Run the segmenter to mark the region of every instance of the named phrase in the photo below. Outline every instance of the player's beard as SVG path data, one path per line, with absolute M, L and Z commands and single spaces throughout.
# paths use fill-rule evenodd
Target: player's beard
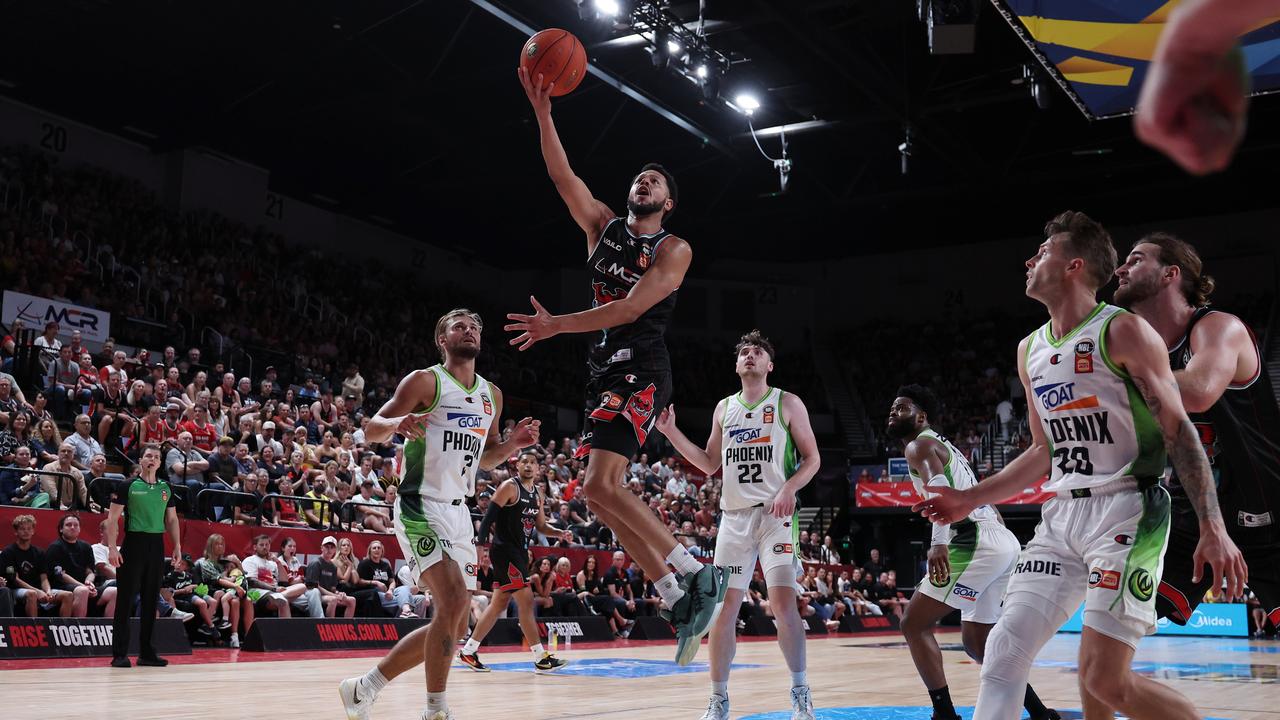
M 886 429 L 886 433 L 890 438 L 897 439 L 905 438 L 913 432 L 915 428 L 915 424 L 914 420 L 904 419 L 894 419 L 887 424 Z
M 661 211 L 665 201 L 652 200 L 647 203 L 628 199 L 627 206 L 628 211 L 633 215 L 639 217 L 648 216 Z
M 469 345 L 458 342 L 446 348 L 450 357 L 465 360 L 471 360 L 477 358 L 479 351 L 479 345 Z
M 1160 287 L 1156 278 L 1150 277 L 1144 280 L 1135 280 L 1131 275 L 1126 285 L 1117 287 L 1113 296 L 1113 300 L 1116 305 L 1129 309 L 1134 305 L 1149 299 L 1159 293 Z

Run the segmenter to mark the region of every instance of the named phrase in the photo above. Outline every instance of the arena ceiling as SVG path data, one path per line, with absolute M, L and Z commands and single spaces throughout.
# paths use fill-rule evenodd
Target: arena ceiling
M 736 63 L 724 82 L 726 95 L 745 85 L 759 90 L 763 107 L 754 115 L 757 128 L 817 120 L 822 127 L 788 137 L 793 168 L 787 193 L 778 193 L 778 174 L 747 135 L 746 118 L 719 102 L 707 102 L 691 82 L 654 68 L 642 46 L 611 41 L 606 25 L 580 19 L 574 0 L 311 0 L 127 3 L 110 0 L 0 0 L 0 93 L 148 144 L 158 152 L 202 145 L 271 169 L 273 189 L 442 244 L 473 248 L 500 264 L 562 265 L 578 236 L 544 174 L 532 115 L 513 72 L 525 36 L 498 16 L 504 13 L 534 28 L 561 26 L 582 36 L 595 65 L 696 129 L 691 133 L 594 76 L 555 106 L 555 116 L 575 167 L 599 196 L 618 210 L 631 176 L 645 161 L 662 161 L 681 182 L 682 206 L 671 228 L 694 241 L 699 265 L 717 257 L 777 260 L 818 258 L 1034 233 L 1048 216 L 1072 206 L 1114 224 L 1259 208 L 1272 204 L 1274 169 L 1280 157 L 1280 104 L 1273 97 L 1255 100 L 1248 141 L 1230 173 L 1209 179 L 1191 179 L 1133 139 L 1128 119 L 1089 121 L 1053 86 L 1048 110 L 1037 109 L 1022 73 L 1032 56 L 999 14 L 983 2 L 972 54 L 932 55 L 914 3 L 906 0 L 706 0 L 707 39 Z M 899 147 L 909 126 L 913 137 L 908 173 L 902 174 Z M 678 1 L 669 6 L 682 19 L 697 20 L 698 2 Z M 763 149 L 776 157 L 780 140 L 768 136 Z

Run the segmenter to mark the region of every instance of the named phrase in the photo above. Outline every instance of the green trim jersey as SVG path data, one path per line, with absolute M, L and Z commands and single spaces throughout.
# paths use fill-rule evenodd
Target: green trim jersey
M 1111 321 L 1126 310 L 1101 302 L 1077 327 L 1056 340 L 1050 322 L 1028 336 L 1024 360 L 1035 402 L 1051 452 L 1051 477 L 1043 490 L 1057 492 L 1099 487 L 1124 478 L 1143 480 L 1159 478 L 1165 467 L 1165 452 L 1160 428 L 1127 372 L 1115 364 L 1107 354 L 1106 335 Z
M 486 380 L 477 374 L 472 388 L 464 388 L 441 364 L 428 368 L 436 382 L 436 395 L 434 403 L 423 411 L 428 413 L 425 433 L 422 438 L 409 440 L 405 445 L 405 470 L 400 489 L 402 499 L 415 500 L 423 496 L 445 501 L 459 500 L 474 494 L 475 478 L 491 424 L 495 421 L 492 390 Z
M 740 392 L 724 400 L 724 412 L 721 420 L 722 436 L 721 461 L 723 470 L 721 509 L 736 510 L 770 503 L 798 466 L 797 454 L 782 413 L 783 390 L 769 387 L 765 393 L 757 402 L 747 405 Z
M 981 505 L 970 512 L 966 519 L 949 525 L 936 523 L 932 524 L 933 544 L 964 544 L 976 542 L 976 532 L 975 523 L 984 522 L 999 522 L 995 509 L 989 505 Z M 919 436 L 930 438 L 942 444 L 949 456 L 944 467 L 946 485 L 955 490 L 966 490 L 975 486 L 979 481 L 961 451 L 949 442 L 947 438 L 930 429 L 925 429 Z M 936 483 L 931 479 L 921 478 L 913 467 L 909 467 L 909 474 L 917 492 L 923 498 L 927 499 L 933 495 L 927 491 L 927 487 Z

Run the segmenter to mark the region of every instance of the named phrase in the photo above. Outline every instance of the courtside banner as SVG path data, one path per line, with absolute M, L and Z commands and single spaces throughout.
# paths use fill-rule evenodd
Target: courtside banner
M 41 332 L 47 322 L 57 322 L 60 327 L 60 335 L 68 338 L 73 330 L 80 330 L 84 341 L 103 342 L 110 336 L 110 313 L 97 309 L 7 290 L 3 294 L 0 319 L 7 325 L 20 318 L 27 327 Z
M 580 617 L 544 617 L 537 620 L 539 639 L 546 644 L 554 634 L 558 644 L 575 641 L 596 642 L 614 641 L 614 636 L 606 618 L 598 616 L 582 616 Z M 499 618 L 482 645 L 515 645 L 522 643 L 523 635 L 516 618 Z
M 1228 604 L 1202 603 L 1195 609 L 1187 625 L 1178 625 L 1163 617 L 1157 621 L 1156 635 L 1210 636 L 1229 637 L 1247 637 L 1249 633 L 1249 623 L 1246 605 L 1237 603 Z M 1060 632 L 1082 632 L 1083 606 L 1060 628 Z
M 112 656 L 113 621 L 103 618 L 0 618 L 0 659 L 16 659 Z M 191 648 L 183 624 L 175 619 L 157 619 L 153 635 L 153 643 L 158 655 L 191 654 Z M 129 654 L 138 655 L 139 620 L 135 618 L 131 620 Z
M 258 618 L 242 645 L 244 650 L 265 652 L 284 651 L 304 651 L 338 649 L 391 648 L 401 637 L 426 624 L 426 620 L 414 618 Z
M 857 616 L 845 614 L 840 620 L 840 632 L 851 633 L 895 631 L 899 627 L 897 617 L 890 615 L 875 616 L 869 615 Z
M 912 482 L 861 482 L 856 485 L 856 507 L 861 508 L 877 508 L 910 507 L 921 500 Z M 1046 480 L 1041 480 L 1022 490 L 1018 494 L 997 504 L 1002 505 L 1042 504 L 1053 497 L 1053 493 L 1046 493 L 1041 489 Z

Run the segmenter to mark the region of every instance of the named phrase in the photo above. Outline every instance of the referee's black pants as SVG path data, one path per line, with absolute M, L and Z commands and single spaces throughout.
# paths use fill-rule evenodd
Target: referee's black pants
M 113 626 L 112 653 L 115 658 L 128 656 L 130 633 L 130 618 L 133 606 L 133 598 L 140 593 L 141 605 L 139 655 L 143 657 L 156 657 L 152 641 L 164 556 L 164 535 L 160 533 L 127 532 L 120 550 L 122 557 L 122 564 L 117 573 L 117 596 Z

